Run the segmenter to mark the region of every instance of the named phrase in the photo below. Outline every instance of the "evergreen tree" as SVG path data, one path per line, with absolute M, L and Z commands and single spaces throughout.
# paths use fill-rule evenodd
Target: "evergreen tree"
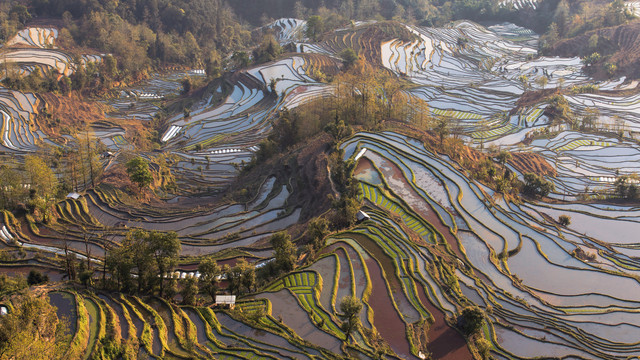
M 137 157 L 127 162 L 126 166 L 127 172 L 132 182 L 136 183 L 141 191 L 142 188 L 152 183 L 153 177 L 149 169 L 149 165 L 147 161 L 141 157 Z
M 357 298 L 353 296 L 346 296 L 341 299 L 340 305 L 340 309 L 341 313 L 337 315 L 342 319 L 341 327 L 345 334 L 345 341 L 348 341 L 350 335 L 353 331 L 358 329 L 360 325 L 360 313 L 363 307 L 362 302 Z
M 208 293 L 211 297 L 213 302 L 215 303 L 219 284 L 219 277 L 222 272 L 216 261 L 212 257 L 208 257 L 199 264 L 198 268 L 198 272 L 200 272 L 200 276 L 199 281 L 201 284 L 201 288 Z
M 296 260 L 296 249 L 291 240 L 291 236 L 285 232 L 281 231 L 271 236 L 270 241 L 275 253 L 275 265 L 278 270 L 288 272 L 294 269 Z

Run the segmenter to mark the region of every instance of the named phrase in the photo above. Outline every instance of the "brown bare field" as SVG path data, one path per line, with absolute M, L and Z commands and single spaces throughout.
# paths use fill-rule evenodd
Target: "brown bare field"
M 512 159 L 508 163 L 521 173 L 526 173 L 530 172 L 535 173 L 541 175 L 548 175 L 555 176 L 556 172 L 553 166 L 546 161 L 543 157 L 536 153 L 512 153 Z
M 85 100 L 77 92 L 72 92 L 67 96 L 63 96 L 52 93 L 47 93 L 39 94 L 44 104 L 44 109 L 51 115 L 50 117 L 40 116 L 38 119 L 41 129 L 51 138 L 64 141 L 61 135 L 66 134 L 75 134 L 89 129 L 90 125 L 99 121 L 113 123 L 114 119 L 118 123 L 113 125 L 125 129 L 125 137 L 129 142 L 134 144 L 138 147 L 144 148 L 150 146 L 147 135 L 152 129 L 153 123 L 124 118 L 120 119 L 107 118 L 105 113 L 110 110 L 109 106 L 96 101 Z M 41 109 L 40 114 L 44 113 Z
M 624 75 L 631 79 L 635 79 L 639 77 L 640 63 L 640 21 L 634 21 L 627 24 L 590 31 L 582 35 L 556 43 L 552 51 L 553 55 L 566 57 L 571 56 L 586 56 L 593 52 L 589 46 L 589 39 L 594 35 L 606 40 L 604 45 L 598 47 L 603 56 L 611 54 L 611 58 L 607 61 L 618 65 L 618 70 L 616 74 L 620 76 Z M 596 78 L 604 78 L 607 76 L 602 66 L 597 66 L 591 71 Z

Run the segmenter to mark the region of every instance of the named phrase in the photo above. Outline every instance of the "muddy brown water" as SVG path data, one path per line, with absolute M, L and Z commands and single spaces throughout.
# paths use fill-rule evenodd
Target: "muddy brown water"
M 431 352 L 434 359 L 443 360 L 474 360 L 470 352 L 464 337 L 458 332 L 446 323 L 443 312 L 432 304 L 428 299 L 426 295 L 426 291 L 423 285 L 416 281 L 415 283 L 417 287 L 419 296 L 422 303 L 432 315 L 435 321 L 429 329 L 427 349 Z
M 393 163 L 381 157 L 381 165 L 379 168 L 387 181 L 391 180 L 402 185 L 402 191 L 405 191 L 413 201 L 408 202 L 412 210 L 416 212 L 421 218 L 425 220 L 443 235 L 445 239 L 458 258 L 464 260 L 465 258 L 459 247 L 458 242 L 448 226 L 436 215 L 436 212 L 428 202 L 424 200 L 410 185 L 399 167 Z
M 396 353 L 402 358 L 412 359 L 416 357 L 411 354 L 409 342 L 406 336 L 406 325 L 401 316 L 394 306 L 382 274 L 387 274 L 387 279 L 390 290 L 394 295 L 407 301 L 400 284 L 395 274 L 395 268 L 392 261 L 375 242 L 362 235 L 353 233 L 348 235 L 355 240 L 364 248 L 368 251 L 371 257 L 365 260 L 366 265 L 368 270 L 372 285 L 372 292 L 369 300 L 369 304 L 374 312 L 374 325 L 378 331 Z
M 406 328 L 404 323 L 394 306 L 382 274 L 382 270 L 377 262 L 372 258 L 365 261 L 367 266 L 372 283 L 372 292 L 369 300 L 369 304 L 372 308 L 374 312 L 373 322 L 380 335 L 384 338 L 389 345 L 400 357 L 410 359 L 416 358 L 411 354 L 409 342 L 406 336 Z

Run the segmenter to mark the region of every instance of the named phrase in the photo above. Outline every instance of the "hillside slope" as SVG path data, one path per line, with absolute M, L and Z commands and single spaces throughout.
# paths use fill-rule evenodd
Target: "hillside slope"
M 640 32 L 640 21 L 635 21 L 628 24 L 594 30 L 573 38 L 560 41 L 552 48 L 551 54 L 564 57 L 575 56 L 585 57 L 596 51 L 603 56 L 601 60 L 592 66 L 592 72 L 602 77 L 605 73 L 603 65 L 608 62 L 617 65 L 617 71 L 616 75 L 623 75 L 634 79 L 640 77 Z M 590 45 L 590 39 L 597 39 L 597 47 L 591 47 Z

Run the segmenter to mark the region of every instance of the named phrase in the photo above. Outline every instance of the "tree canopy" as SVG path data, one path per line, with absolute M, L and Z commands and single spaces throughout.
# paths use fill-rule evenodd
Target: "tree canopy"
M 55 308 L 49 302 L 47 298 L 29 294 L 19 299 L 19 305 L 5 316 L 0 316 L 0 359 L 31 359 L 35 357 L 45 359 L 62 359 L 67 345 L 65 339 L 69 337 L 65 335 L 66 326 L 58 319 Z
M 552 182 L 546 180 L 539 175 L 532 173 L 528 173 L 524 175 L 524 185 L 521 191 L 526 195 L 538 198 L 547 196 L 555 188 Z
M 277 269 L 287 272 L 293 270 L 295 266 L 296 258 L 296 249 L 291 240 L 291 236 L 285 232 L 279 232 L 271 236 L 270 241 L 275 253 L 275 265 Z
M 357 330 L 360 325 L 360 319 L 359 315 L 363 307 L 361 300 L 353 296 L 346 296 L 341 299 L 340 304 L 340 309 L 341 313 L 337 315 L 342 319 L 341 327 L 345 334 L 345 341 L 348 341 L 350 335 L 352 331 Z
M 222 270 L 215 260 L 211 257 L 207 257 L 199 264 L 198 268 L 198 272 L 200 272 L 200 276 L 199 281 L 202 285 L 201 288 L 208 293 L 211 297 L 213 302 L 215 302 L 219 284 L 220 279 L 218 277 L 222 274 Z
M 149 168 L 149 165 L 147 161 L 141 157 L 135 157 L 126 163 L 126 170 L 132 182 L 136 183 L 141 191 L 143 187 L 150 185 L 153 180 L 153 177 Z
M 460 327 L 465 335 L 470 336 L 474 334 L 480 330 L 484 322 L 484 312 L 479 308 L 474 306 L 464 308 L 458 320 L 459 327 Z
M 173 232 L 146 231 L 139 229 L 133 229 L 128 232 L 121 246 L 108 250 L 106 260 L 109 271 L 117 289 L 125 291 L 132 291 L 134 283 L 137 283 L 137 293 L 153 292 L 157 285 L 159 289 L 159 295 L 163 296 L 164 286 L 164 277 L 171 274 L 177 262 L 181 247 L 177 234 Z M 132 273 L 138 275 L 133 278 Z

